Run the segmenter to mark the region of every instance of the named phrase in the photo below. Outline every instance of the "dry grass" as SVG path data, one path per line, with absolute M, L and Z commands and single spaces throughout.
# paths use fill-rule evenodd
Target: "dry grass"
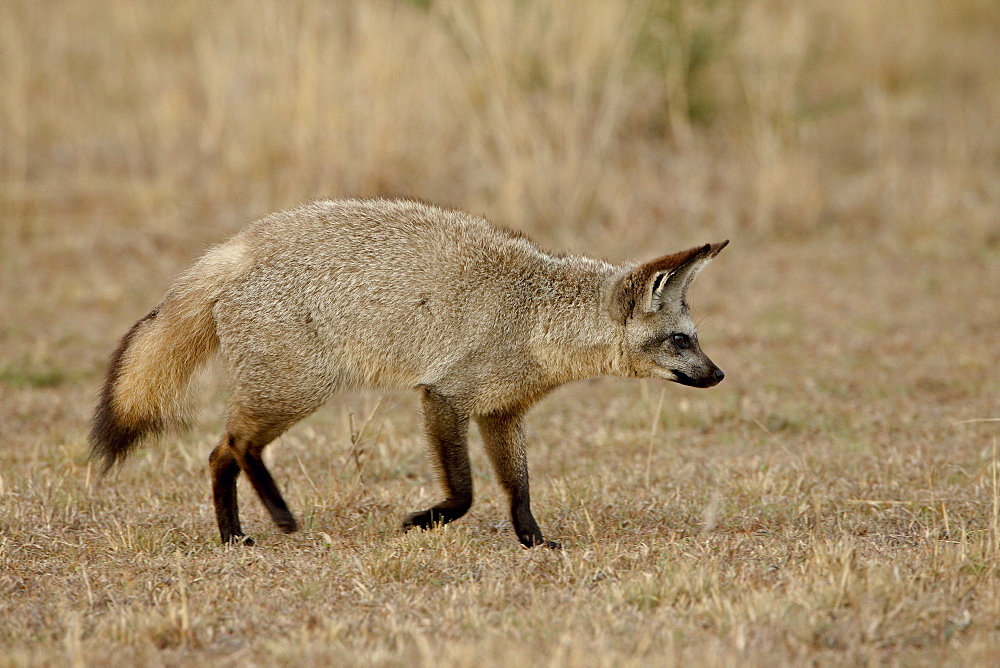
M 1000 648 L 1000 429 L 1000 399 L 1000 207 L 1000 6 L 992 0 L 880 3 L 866 0 L 577 2 L 89 3 L 22 1 L 0 4 L 0 664 L 568 664 L 995 664 Z M 603 379 L 564 388 L 539 405 L 530 422 L 534 507 L 541 526 L 566 546 L 561 552 L 521 550 L 508 526 L 499 493 L 474 442 L 478 500 L 469 516 L 440 532 L 400 534 L 398 520 L 437 496 L 409 394 L 341 396 L 273 447 L 274 471 L 306 528 L 293 536 L 278 535 L 244 489 L 245 525 L 260 542 L 253 550 L 217 547 L 204 459 L 217 436 L 224 397 L 215 385 L 206 390 L 203 415 L 192 431 L 145 450 L 114 477 L 99 482 L 86 463 L 85 423 L 113 343 L 202 249 L 256 216 L 315 197 L 346 194 L 408 194 L 484 213 L 551 246 L 610 257 L 645 256 L 729 236 L 734 243 L 700 279 L 692 299 L 707 352 L 728 372 L 725 383 L 711 391 Z

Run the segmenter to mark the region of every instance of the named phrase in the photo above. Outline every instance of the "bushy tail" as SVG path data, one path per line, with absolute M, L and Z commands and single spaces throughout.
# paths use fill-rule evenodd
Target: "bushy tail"
M 193 373 L 206 362 L 219 345 L 213 313 L 214 297 L 227 264 L 210 253 L 174 284 L 159 306 L 138 322 L 125 334 L 111 358 L 103 388 L 93 418 L 90 436 L 92 459 L 102 459 L 105 472 L 125 459 L 146 437 L 160 434 L 170 425 L 182 422 L 185 412 L 187 392 Z

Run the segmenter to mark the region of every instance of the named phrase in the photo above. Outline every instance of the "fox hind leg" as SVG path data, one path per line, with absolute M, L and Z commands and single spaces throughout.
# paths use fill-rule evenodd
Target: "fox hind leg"
M 240 469 L 248 478 L 261 501 L 280 530 L 285 533 L 291 533 L 297 531 L 298 527 L 297 521 L 289 510 L 273 478 L 263 462 L 262 455 L 264 448 L 274 438 L 269 438 L 265 440 L 241 439 L 235 440 L 234 450 Z
M 414 528 L 427 528 L 448 523 L 463 516 L 471 506 L 473 498 L 473 487 L 467 440 L 468 416 L 451 401 L 430 388 L 424 387 L 422 391 L 422 412 L 428 444 L 431 449 L 445 495 L 445 501 L 427 510 L 413 513 L 407 517 L 403 524 L 404 531 Z
M 261 501 L 280 530 L 285 533 L 292 533 L 298 529 L 298 523 L 290 511 L 273 478 L 262 460 L 263 449 L 287 428 L 288 424 L 274 425 L 267 428 L 250 428 L 250 421 L 243 419 L 233 419 L 225 436 L 210 456 L 210 467 L 213 483 L 213 498 L 220 535 L 223 543 L 238 542 L 252 545 L 252 540 L 244 537 L 239 520 L 236 481 L 241 472 L 247 477 Z
M 234 543 L 253 544 L 253 540 L 243 534 L 239 518 L 236 482 L 240 472 L 240 468 L 231 448 L 232 436 L 226 432 L 219 444 L 212 452 L 209 458 L 209 465 L 212 478 L 213 499 L 221 541 L 225 544 Z

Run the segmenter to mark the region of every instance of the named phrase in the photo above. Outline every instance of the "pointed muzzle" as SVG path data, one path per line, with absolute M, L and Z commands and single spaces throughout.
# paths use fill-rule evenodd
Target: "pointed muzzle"
M 712 387 L 720 383 L 724 379 L 725 374 L 720 368 L 711 363 L 705 373 L 693 377 L 687 374 L 677 370 L 673 370 L 675 377 L 675 382 L 692 387 L 705 388 Z

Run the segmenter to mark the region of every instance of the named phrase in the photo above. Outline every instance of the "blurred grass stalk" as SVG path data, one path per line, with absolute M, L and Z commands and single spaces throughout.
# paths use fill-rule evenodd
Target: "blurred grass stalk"
M 215 219 L 227 230 L 251 216 L 311 198 L 344 195 L 410 195 L 477 210 L 553 242 L 578 247 L 608 246 L 611 255 L 658 239 L 665 226 L 681 237 L 711 234 L 800 235 L 828 226 L 938 243 L 957 229 L 979 236 L 996 235 L 1000 153 L 1000 5 L 990 0 L 875 2 L 866 1 L 698 0 L 479 2 L 122 2 L 113 4 L 19 0 L 0 4 L 0 125 L 3 240 L 5 247 L 58 231 L 67 211 L 146 230 L 168 231 Z

